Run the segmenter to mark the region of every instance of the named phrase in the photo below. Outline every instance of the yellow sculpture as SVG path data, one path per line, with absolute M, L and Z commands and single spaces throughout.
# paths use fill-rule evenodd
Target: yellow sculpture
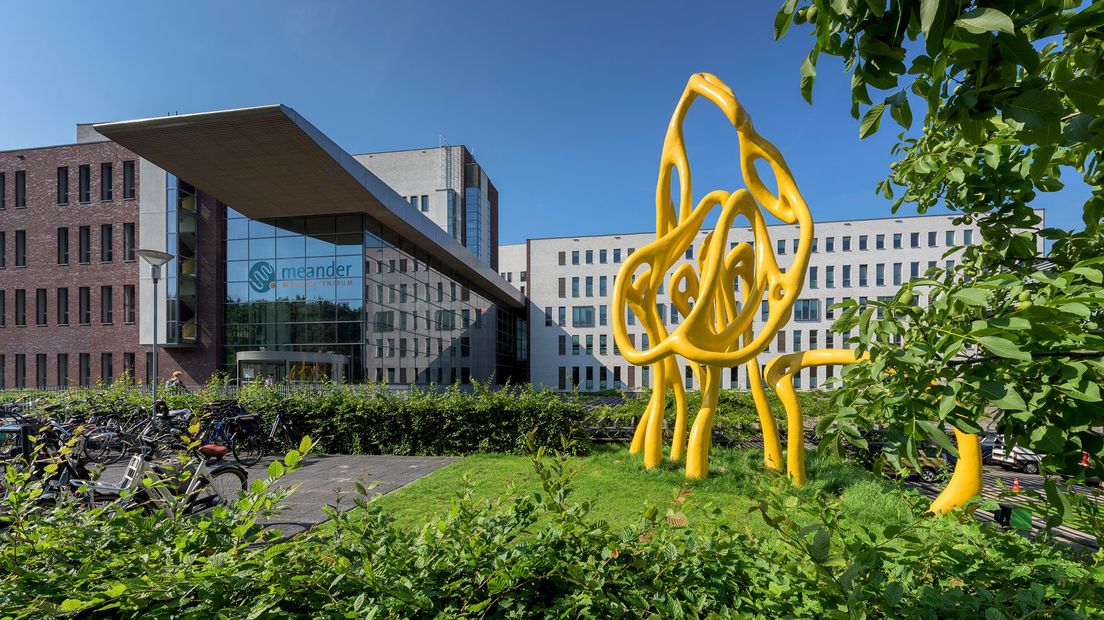
M 723 81 L 710 74 L 693 74 L 673 113 L 664 142 L 656 194 L 656 240 L 631 254 L 618 272 L 613 295 L 614 339 L 627 361 L 653 369 L 652 396 L 636 429 L 629 452 L 643 453 L 646 469 L 661 464 L 667 392 L 674 392 L 675 418 L 672 430 L 671 460 L 686 460 L 686 476 L 692 480 L 707 477 L 713 425 L 723 369 L 746 364 L 763 433 L 765 467 L 782 471 L 782 447 L 756 358 L 790 319 L 792 306 L 802 290 L 813 241 L 813 219 L 779 150 L 754 130 L 749 116 Z M 741 170 L 747 188 L 734 191 L 713 190 L 694 206 L 689 165 L 682 132 L 684 118 L 697 97 L 703 97 L 718 106 L 737 130 Z M 765 382 L 777 392 L 787 412 L 787 471 L 798 486 L 805 482 L 803 423 L 792 382 L 793 374 L 806 367 L 847 364 L 859 361 L 851 350 L 825 349 L 780 356 L 765 367 Z M 941 514 L 961 505 L 981 491 L 980 449 L 977 437 L 955 431 L 961 455 L 949 485 L 930 507 Z M 704 237 L 695 265 L 684 263 L 675 268 L 670 279 L 670 298 L 683 320 L 670 332 L 657 313 L 657 297 L 666 277 L 701 232 L 705 218 L 719 209 L 717 226 Z M 799 226 L 798 244 L 788 271 L 778 267 L 762 209 L 785 223 Z M 677 355 L 685 359 L 701 386 L 702 403 L 687 436 L 687 402 Z M 754 242 L 729 244 L 728 236 L 737 217 L 745 217 L 751 225 Z M 637 348 L 626 332 L 628 311 L 640 321 L 651 347 Z M 777 183 L 777 196 L 763 184 L 754 165 L 761 159 L 771 167 Z M 768 313 L 758 333 L 753 332 L 753 320 L 763 299 Z M 673 198 L 671 184 L 677 172 L 679 195 Z M 736 300 L 736 281 L 742 290 L 742 301 Z

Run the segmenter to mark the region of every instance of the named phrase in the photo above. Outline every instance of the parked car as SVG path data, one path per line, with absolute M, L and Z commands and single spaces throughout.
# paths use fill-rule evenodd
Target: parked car
M 1043 456 L 1026 448 L 1014 445 L 1009 449 L 1005 444 L 1004 437 L 998 434 L 992 437 L 988 460 L 985 457 L 984 438 L 983 442 L 983 462 L 1000 465 L 1004 467 L 1030 474 L 1038 474 Z

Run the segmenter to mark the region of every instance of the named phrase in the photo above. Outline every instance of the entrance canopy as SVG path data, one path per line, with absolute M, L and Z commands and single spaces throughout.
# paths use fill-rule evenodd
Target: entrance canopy
M 286 105 L 269 106 L 97 124 L 95 130 L 158 166 L 219 199 L 247 217 L 260 218 L 367 213 L 423 249 L 508 307 L 523 308 L 521 293 L 326 136 Z

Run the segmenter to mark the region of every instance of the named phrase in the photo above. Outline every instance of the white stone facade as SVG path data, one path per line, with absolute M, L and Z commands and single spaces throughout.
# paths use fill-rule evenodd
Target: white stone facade
M 525 244 L 501 246 L 499 272 L 530 299 L 530 377 L 533 384 L 568 390 L 576 383 L 582 391 L 620 388 L 637 389 L 651 384 L 647 369 L 635 367 L 622 358 L 613 341 L 611 312 L 614 277 L 628 254 L 654 240 L 654 232 L 590 236 L 529 239 Z M 945 267 L 958 254 L 946 255 L 954 247 L 981 242 L 976 227 L 953 225 L 954 216 L 938 215 L 818 223 L 804 288 L 791 318 L 759 360 L 762 365 L 782 353 L 821 348 L 843 347 L 845 338 L 828 330 L 837 315 L 827 307 L 848 298 L 861 302 L 894 295 L 902 283 L 922 275 L 931 267 Z M 780 268 L 788 265 L 797 242 L 798 226 L 777 225 L 768 227 Z M 821 388 L 834 369 L 824 367 L 802 370 L 797 379 L 799 389 Z M 749 385 L 745 368 L 726 371 L 722 386 L 746 389 Z M 669 297 L 669 278 L 658 299 L 662 317 L 669 328 L 675 312 Z M 638 348 L 646 348 L 644 331 L 638 322 L 629 324 L 629 331 Z M 734 243 L 752 240 L 751 228 L 734 227 L 729 240 Z M 701 244 L 696 243 L 680 263 L 694 261 Z M 687 387 L 699 388 L 692 376 L 685 377 Z M 757 311 L 753 328 L 759 329 L 763 315 Z M 683 359 L 679 360 L 685 374 L 688 370 Z

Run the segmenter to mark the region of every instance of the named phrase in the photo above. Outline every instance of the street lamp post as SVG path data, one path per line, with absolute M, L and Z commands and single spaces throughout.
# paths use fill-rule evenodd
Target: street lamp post
M 158 320 L 157 316 L 158 298 L 158 281 L 161 275 L 161 267 L 175 257 L 171 254 L 157 250 L 139 249 L 136 253 L 145 261 L 150 264 L 153 287 L 153 332 L 152 355 L 152 392 L 153 400 L 157 401 L 157 390 L 159 378 L 158 373 Z

